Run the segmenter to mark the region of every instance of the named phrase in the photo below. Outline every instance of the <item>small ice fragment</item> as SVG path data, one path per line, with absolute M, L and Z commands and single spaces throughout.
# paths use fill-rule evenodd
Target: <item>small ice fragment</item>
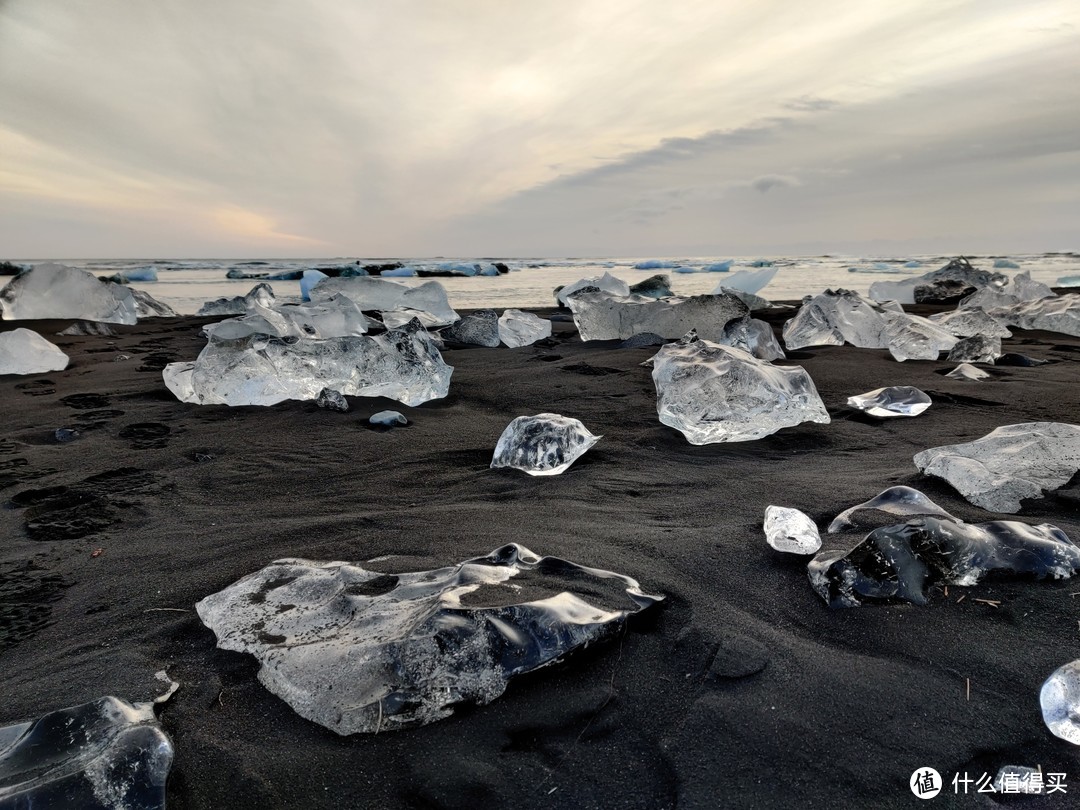
M 1054 735 L 1075 745 L 1080 745 L 1080 660 L 1076 660 L 1062 666 L 1053 672 L 1041 687 L 1040 700 L 1043 718 L 1046 725 Z
M 768 544 L 778 551 L 797 554 L 815 554 L 821 547 L 821 540 L 819 532 L 813 521 L 804 513 L 796 509 L 769 505 L 765 511 L 764 529 Z
M 932 404 L 931 398 L 921 390 L 911 386 L 894 386 L 874 390 L 860 395 L 849 397 L 847 401 L 848 405 L 864 412 L 868 415 L 879 418 L 902 417 L 914 417 L 926 411 Z
M 391 410 L 384 410 L 371 415 L 368 420 L 370 424 L 390 427 L 407 425 L 408 421 L 406 417 L 399 412 Z
M 949 362 L 993 363 L 1001 354 L 1001 337 L 992 337 L 984 335 L 975 335 L 960 340 L 950 351 L 947 358 Z
M 535 476 L 560 475 L 602 437 L 591 433 L 579 420 L 552 413 L 542 413 L 534 416 L 520 416 L 511 421 L 498 440 L 490 468 L 511 467 Z
M 442 337 L 446 340 L 459 343 L 494 348 L 500 346 L 499 317 L 496 311 L 489 309 L 482 309 L 463 317 L 450 326 L 441 331 Z
M 344 413 L 349 411 L 349 405 L 346 399 L 339 391 L 329 388 L 325 388 L 321 390 L 316 399 L 316 405 L 320 408 Z
M 1000 794 L 1016 794 L 1027 795 L 1042 794 L 1044 789 L 1042 771 L 1030 767 L 1019 765 L 1004 765 L 999 770 L 993 783 L 994 790 Z
M 953 516 L 935 503 L 919 490 L 905 486 L 895 486 L 886 489 L 870 500 L 846 509 L 834 518 L 827 530 L 830 534 L 846 530 L 857 525 L 857 518 L 865 511 L 876 511 L 899 516 L 929 515 L 956 520 Z
M 66 443 L 74 440 L 80 437 L 80 432 L 77 430 L 69 428 L 59 428 L 55 430 L 54 435 L 55 440 L 60 443 Z
M 986 379 L 992 375 L 967 363 L 962 363 L 956 368 L 944 375 L 950 378 L 976 381 Z
M 539 317 L 532 313 L 516 309 L 506 309 L 498 320 L 498 335 L 501 342 L 510 348 L 517 348 L 532 345 L 537 341 L 552 336 L 552 324 L 550 320 Z
M 718 295 L 725 289 L 731 291 L 738 291 L 751 294 L 756 294 L 770 283 L 779 271 L 779 267 L 768 267 L 757 270 L 742 270 L 725 276 L 719 287 L 713 293 Z
M 69 357 L 55 345 L 34 331 L 22 327 L 0 333 L 0 374 L 33 374 L 63 370 L 68 366 Z

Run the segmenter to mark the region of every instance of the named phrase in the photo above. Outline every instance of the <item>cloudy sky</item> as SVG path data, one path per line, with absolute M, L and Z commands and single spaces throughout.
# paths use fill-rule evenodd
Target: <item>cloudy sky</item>
M 839 252 L 1005 252 L 1080 249 L 1080 4 L 1075 0 L 670 0 L 547 0 L 527 3 L 510 0 L 93 0 L 0 0 L 0 258 L 311 256 L 739 255 Z

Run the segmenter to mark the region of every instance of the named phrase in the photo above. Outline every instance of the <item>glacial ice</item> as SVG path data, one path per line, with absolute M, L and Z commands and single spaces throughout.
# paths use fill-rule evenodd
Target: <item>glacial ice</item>
M 133 298 L 135 305 L 137 318 L 142 319 L 150 317 L 174 317 L 178 314 L 171 307 L 153 298 L 150 294 L 138 289 L 131 288 L 130 292 Z
M 407 425 L 408 421 L 406 417 L 398 411 L 388 410 L 384 410 L 371 415 L 368 420 L 370 424 L 388 427 L 401 426 Z
M 55 345 L 34 331 L 22 327 L 0 333 L 0 374 L 35 374 L 66 369 L 70 358 Z
M 914 462 L 923 473 L 944 479 L 972 504 L 991 511 L 1014 513 L 1020 510 L 1022 498 L 1042 498 L 1044 490 L 1054 490 L 1066 484 L 1080 467 L 1080 427 L 1071 424 L 1052 422 L 1032 422 L 999 427 L 979 439 L 965 443 L 931 448 L 915 455 Z
M 713 291 L 712 295 L 731 295 L 742 301 L 752 312 L 771 308 L 773 306 L 771 301 L 760 296 L 739 290 L 735 290 L 729 289 L 722 284 Z
M 950 351 L 946 359 L 951 362 L 986 363 L 993 363 L 1001 354 L 1001 338 L 982 335 L 975 335 L 960 340 Z
M 203 304 L 197 312 L 197 316 L 242 315 L 246 314 L 252 310 L 255 303 L 270 309 L 275 304 L 276 298 L 270 285 L 265 283 L 258 283 L 246 295 L 237 297 L 216 299 Z
M 408 266 L 402 266 L 404 267 L 391 268 L 380 271 L 379 275 L 382 277 L 396 278 L 397 277 L 415 277 L 417 273 L 415 268 Z
M 920 360 L 937 360 L 941 351 L 951 350 L 958 341 L 957 337 L 925 318 L 883 308 L 881 313 L 886 322 L 886 333 L 888 340 L 888 349 L 893 358 L 900 362 L 911 359 Z
M 562 287 L 555 293 L 558 303 L 562 306 L 567 306 L 569 297 L 579 290 L 587 288 L 594 287 L 606 293 L 616 296 L 630 296 L 630 289 L 627 283 L 605 271 L 600 277 L 583 278 Z
M 196 404 L 271 405 L 288 399 L 313 400 L 326 387 L 350 396 L 385 396 L 411 406 L 446 396 L 453 368 L 444 362 L 431 337 L 416 319 L 404 326 L 377 336 L 351 336 L 327 339 L 279 338 L 255 334 L 229 341 L 211 333 L 208 343 L 194 363 L 171 363 L 163 371 L 164 384 L 182 401 Z
M 407 309 L 385 310 L 378 314 L 386 330 L 399 328 L 413 320 L 418 320 L 426 329 L 433 329 L 443 325 L 443 320 L 441 316 L 437 316 L 422 310 Z M 436 332 L 432 332 L 432 338 L 440 342 L 443 338 Z
M 1011 306 L 995 309 L 988 314 L 1002 323 L 1028 330 L 1042 330 L 1061 333 L 1073 336 L 1080 336 L 1080 294 L 1065 294 L 1055 297 L 1022 302 Z
M 1043 684 L 1040 691 L 1040 702 L 1044 723 L 1054 735 L 1075 745 L 1080 745 L 1080 660 L 1075 660 L 1060 667 L 1051 674 Z
M 1040 578 L 1070 578 L 1080 566 L 1080 549 L 1058 528 L 1049 524 L 1031 525 L 1015 521 L 996 521 L 980 524 L 968 524 L 955 519 L 920 517 L 906 523 L 875 529 L 851 551 L 821 551 L 809 564 L 808 573 L 812 588 L 832 607 L 854 607 L 868 601 L 902 600 L 925 605 L 928 600 L 928 587 L 936 581 L 963 586 L 975 585 L 986 573 L 1030 574 Z
M 713 294 L 719 294 L 723 288 L 730 291 L 739 291 L 751 294 L 756 294 L 770 283 L 779 271 L 779 267 L 767 267 L 756 270 L 743 270 L 727 275 Z
M 1057 278 L 1056 286 L 1063 287 L 1076 287 L 1080 286 L 1080 275 L 1070 275 Z
M 732 320 L 727 323 L 718 343 L 745 350 L 759 360 L 769 361 L 786 358 L 769 324 L 746 315 Z
M 397 310 L 413 310 L 426 313 L 431 319 L 422 319 L 426 326 L 440 326 L 449 325 L 460 319 L 458 313 L 450 306 L 445 288 L 438 281 L 428 281 L 416 286 L 409 286 L 389 280 L 373 277 L 329 278 L 321 281 L 310 290 L 311 301 L 318 303 L 324 302 L 336 295 L 341 294 L 352 300 L 364 311 L 390 312 Z
M 976 381 L 990 378 L 990 374 L 967 363 L 963 363 L 944 375 L 949 378 Z
M 276 337 L 328 338 L 360 335 L 365 334 L 370 324 L 357 305 L 345 296 L 335 296 L 321 304 L 264 306 L 255 301 L 249 302 L 248 314 L 204 326 L 203 331 L 207 336 L 214 334 L 220 339 L 238 339 L 249 335 L 260 334 Z
M 300 280 L 300 289 L 302 301 L 310 301 L 310 292 L 313 287 L 324 279 L 329 278 L 327 274 L 317 270 L 310 269 L 305 270 Z
M 641 295 L 653 298 L 666 298 L 674 295 L 670 285 L 670 278 L 666 275 L 657 274 L 650 277 L 629 287 L 629 294 Z
M 918 515 L 939 517 L 955 520 L 953 516 L 921 492 L 911 487 L 901 485 L 887 488 L 872 499 L 848 508 L 836 516 L 830 524 L 827 530 L 830 534 L 848 530 L 860 526 L 864 512 L 877 512 L 906 517 Z
M 652 359 L 652 375 L 657 392 L 657 411 L 661 422 L 682 432 L 688 441 L 694 445 L 755 440 L 806 421 L 829 423 L 830 418 L 808 373 L 801 366 L 779 367 L 755 358 L 743 350 L 700 339 L 692 331 L 678 342 L 664 345 Z
M 910 386 L 892 386 L 878 389 L 848 398 L 847 404 L 871 416 L 879 418 L 902 417 L 914 417 L 926 411 L 932 403 L 931 398 L 920 389 Z
M 960 309 L 979 308 L 991 314 L 1014 307 L 1022 303 L 1036 301 L 1047 298 L 1053 298 L 1057 296 L 1047 285 L 1032 280 L 1029 271 L 1017 274 L 1003 284 L 980 289 L 960 302 Z
M 542 413 L 534 416 L 520 416 L 511 421 L 501 435 L 496 446 L 490 468 L 494 469 L 507 467 L 520 470 L 534 476 L 558 475 L 565 471 L 582 455 L 603 437 L 592 434 L 579 420 L 552 413 Z
M 766 510 L 763 528 L 769 545 L 778 551 L 797 554 L 815 554 L 821 547 L 821 540 L 819 532 L 813 521 L 804 513 L 796 509 L 769 505 Z
M 506 309 L 498 319 L 498 336 L 502 343 L 511 348 L 517 348 L 531 345 L 540 340 L 551 337 L 552 333 L 552 324 L 550 320 L 541 318 L 532 313 L 516 309 Z
M 90 273 L 83 270 L 52 263 L 44 263 L 17 275 L 0 291 L 0 311 L 4 320 L 71 318 L 110 323 L 135 324 L 137 320 L 136 302 L 131 290 L 124 286 L 100 281 Z
M 706 272 L 729 272 L 734 260 L 724 260 L 726 261 L 717 262 L 704 265 L 702 270 Z
M 303 717 L 341 734 L 373 733 L 426 724 L 448 717 L 459 703 L 487 704 L 504 693 L 509 678 L 548 665 L 574 650 L 612 636 L 631 615 L 664 599 L 643 593 L 638 583 L 629 577 L 551 557 L 540 557 L 518 544 L 508 544 L 486 556 L 430 571 L 393 574 L 376 573 L 351 563 L 280 559 L 197 603 L 198 616 L 217 635 L 219 648 L 250 653 L 260 661 L 259 680 Z M 551 595 L 522 602 L 521 587 Z
M 919 302 L 951 300 L 967 291 L 973 291 L 986 287 L 1000 287 L 1007 281 L 1007 277 L 999 273 L 977 270 L 965 259 L 952 259 L 945 267 L 917 277 L 909 278 L 897 282 L 885 281 L 874 282 L 869 289 L 869 296 L 876 301 L 894 300 L 902 304 L 914 304 Z
M 667 260 L 646 260 L 633 265 L 634 269 L 644 270 L 659 269 L 668 269 L 676 267 L 680 263 Z
M 315 401 L 318 408 L 344 413 L 349 411 L 349 404 L 345 397 L 338 391 L 328 388 L 324 388 L 319 393 Z
M 748 314 L 748 307 L 734 295 L 679 297 L 656 299 L 638 295 L 614 296 L 598 290 L 585 288 L 567 299 L 582 341 L 601 340 L 624 340 L 640 333 L 651 332 L 666 338 L 678 338 L 695 328 L 704 339 L 722 340 L 725 325 L 731 320 Z
M 1009 338 L 1013 335 L 1004 325 L 981 309 L 976 307 L 957 309 L 953 311 L 929 316 L 930 320 L 948 332 L 958 337 L 969 337 L 981 335 L 989 337 Z
M 1010 259 L 999 258 L 994 261 L 993 266 L 994 269 L 1019 269 L 1020 265 Z
M 499 316 L 496 311 L 489 309 L 482 309 L 463 317 L 450 326 L 440 331 L 444 339 L 465 344 L 494 348 L 500 346 L 499 325 Z

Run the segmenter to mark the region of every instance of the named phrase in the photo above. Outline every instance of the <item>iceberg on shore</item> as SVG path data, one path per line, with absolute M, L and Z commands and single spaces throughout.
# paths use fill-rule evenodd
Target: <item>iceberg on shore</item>
M 364 311 L 389 312 L 399 310 L 410 310 L 425 313 L 430 317 L 424 320 L 426 326 L 447 326 L 459 320 L 460 316 L 450 305 L 445 288 L 439 282 L 429 281 L 413 287 L 381 278 L 361 276 L 362 277 L 330 278 L 322 280 L 309 291 L 312 303 L 322 303 L 339 294 L 351 299 Z
M 676 297 L 657 299 L 639 295 L 613 296 L 594 287 L 579 290 L 567 299 L 582 340 L 625 340 L 637 334 L 648 332 L 670 339 L 681 337 L 694 328 L 705 338 L 718 341 L 723 338 L 725 325 L 733 319 L 740 318 L 749 312 L 747 305 L 733 294 L 695 296 L 686 298 Z

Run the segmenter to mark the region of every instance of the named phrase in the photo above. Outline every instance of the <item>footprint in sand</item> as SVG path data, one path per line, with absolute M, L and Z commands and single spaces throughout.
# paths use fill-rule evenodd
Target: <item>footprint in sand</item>
M 25 395 L 34 396 L 40 396 L 56 394 L 55 383 L 47 379 L 39 379 L 20 383 L 15 385 L 15 388 L 22 391 Z
M 67 395 L 59 400 L 68 407 L 79 410 L 86 410 L 105 408 L 110 402 L 109 398 L 105 395 L 93 393 Z
M 119 434 L 120 438 L 131 440 L 131 446 L 135 449 L 161 448 L 166 446 L 167 438 L 171 431 L 168 426 L 160 423 L 135 423 L 122 428 Z
M 0 563 L 0 652 L 33 636 L 50 623 L 51 604 L 62 596 L 62 589 L 68 585 L 60 574 L 37 566 L 29 561 Z

